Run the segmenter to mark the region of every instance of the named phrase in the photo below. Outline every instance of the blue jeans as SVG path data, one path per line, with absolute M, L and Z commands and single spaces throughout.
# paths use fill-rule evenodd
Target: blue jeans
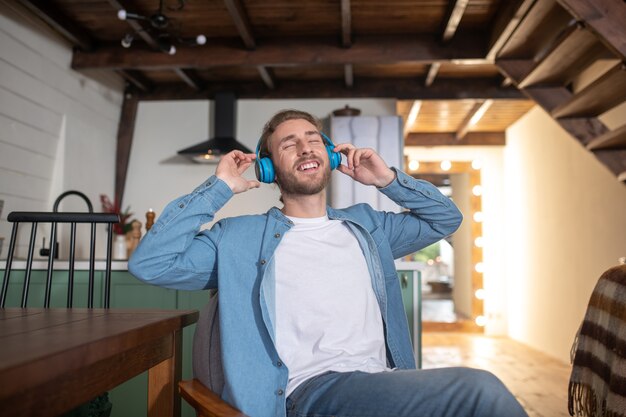
M 489 372 L 470 368 L 453 367 L 423 370 L 399 370 L 369 374 L 362 372 L 328 372 L 305 381 L 287 399 L 287 417 L 468 417 L 528 417 L 522 407 L 499 379 Z

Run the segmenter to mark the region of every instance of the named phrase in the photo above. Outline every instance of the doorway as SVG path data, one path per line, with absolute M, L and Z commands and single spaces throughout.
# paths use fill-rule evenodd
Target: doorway
M 415 178 L 425 180 L 437 186 L 442 193 L 451 198 L 463 213 L 464 221 L 454 234 L 434 244 L 406 257 L 406 261 L 419 262 L 422 266 L 422 318 L 424 330 L 482 331 L 484 324 L 483 308 L 482 245 L 482 192 L 480 174 L 480 168 L 477 163 L 462 161 L 437 161 L 435 162 L 420 162 L 419 168 L 409 167 L 409 173 Z

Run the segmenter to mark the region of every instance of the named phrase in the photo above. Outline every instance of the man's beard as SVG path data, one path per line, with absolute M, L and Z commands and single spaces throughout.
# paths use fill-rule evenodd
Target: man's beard
M 283 195 L 313 195 L 322 191 L 329 184 L 331 177 L 331 172 L 325 165 L 320 167 L 323 171 L 321 176 L 317 176 L 313 178 L 303 178 L 301 179 L 291 172 L 282 172 L 276 166 L 276 181 L 278 184 Z

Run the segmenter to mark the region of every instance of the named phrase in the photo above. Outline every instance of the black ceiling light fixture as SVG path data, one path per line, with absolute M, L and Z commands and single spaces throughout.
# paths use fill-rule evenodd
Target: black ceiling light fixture
M 214 116 L 213 120 L 214 132 L 213 137 L 203 142 L 181 150 L 176 153 L 185 156 L 198 163 L 219 163 L 221 156 L 233 150 L 240 150 L 246 153 L 252 153 L 252 151 L 235 139 L 236 119 L 236 98 L 234 93 L 230 92 L 217 92 L 214 98 Z
M 128 20 L 143 21 L 149 23 L 149 25 L 143 25 L 139 32 L 143 31 L 151 37 L 161 51 L 173 56 L 176 52 L 175 43 L 193 45 L 203 45 L 207 42 L 205 35 L 201 34 L 192 39 L 184 39 L 176 33 L 180 32 L 180 27 L 176 28 L 172 26 L 170 18 L 163 13 L 164 4 L 164 0 L 160 0 L 158 11 L 150 16 L 145 16 L 138 14 L 129 12 L 124 9 L 119 9 L 117 15 L 120 20 Z M 140 33 L 126 33 L 120 42 L 124 48 L 129 48 L 132 44 L 136 35 L 143 35 Z M 177 0 L 178 3 L 176 7 L 168 7 L 168 10 L 176 12 L 184 8 L 186 0 Z

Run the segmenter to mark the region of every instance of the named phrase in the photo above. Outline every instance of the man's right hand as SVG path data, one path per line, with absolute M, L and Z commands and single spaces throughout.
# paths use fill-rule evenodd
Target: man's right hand
M 247 191 L 250 189 L 260 187 L 260 182 L 256 180 L 247 180 L 242 175 L 253 163 L 257 155 L 253 153 L 247 154 L 238 150 L 234 150 L 223 156 L 222 157 L 217 167 L 215 175 L 226 183 L 235 194 Z

